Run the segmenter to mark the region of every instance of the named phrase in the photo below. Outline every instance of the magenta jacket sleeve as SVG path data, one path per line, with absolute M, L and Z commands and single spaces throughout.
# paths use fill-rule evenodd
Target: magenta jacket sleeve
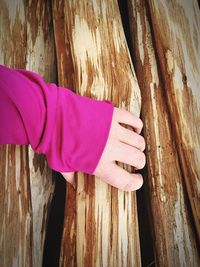
M 47 159 L 48 164 L 52 169 L 62 172 L 81 171 L 91 175 L 95 171 L 104 149 L 107 141 L 111 125 L 114 107 L 112 101 L 92 99 L 84 96 L 80 96 L 68 89 L 63 87 L 59 87 L 52 83 L 48 84 L 37 74 L 30 71 L 19 69 L 13 69 L 0 65 L 0 144 L 18 144 L 25 145 L 30 144 L 33 150 L 36 152 L 45 154 Z

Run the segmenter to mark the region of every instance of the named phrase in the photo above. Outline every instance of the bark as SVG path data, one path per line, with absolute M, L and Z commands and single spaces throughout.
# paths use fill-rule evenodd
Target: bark
M 157 53 L 161 70 L 161 74 L 165 84 L 165 90 L 167 97 L 170 114 L 171 123 L 174 131 L 174 137 L 176 141 L 176 146 L 187 191 L 199 240 L 200 240 L 200 189 L 199 185 L 200 181 L 200 129 L 199 125 L 200 117 L 200 93 L 199 89 L 200 79 L 200 51 L 199 47 L 200 41 L 200 14 L 197 0 L 187 1 L 166 2 L 160 1 L 155 1 L 149 0 L 150 11 L 152 20 L 153 30 Z
M 139 114 L 140 110 L 140 94 L 134 71 L 129 54 L 121 22 L 117 1 L 103 1 L 53 1 L 53 14 L 58 66 L 59 81 L 61 85 L 73 89 L 77 94 L 87 96 L 98 99 L 109 99 L 113 101 L 115 105 Z M 64 227 L 62 242 L 62 249 L 60 259 L 60 266 L 140 266 L 140 251 L 138 231 L 137 212 L 135 193 L 130 193 L 119 191 L 104 183 L 97 177 L 90 176 L 78 171 L 77 176 L 77 187 L 75 191 L 70 185 L 67 185 L 67 194 Z M 129 171 L 133 169 L 129 167 Z
M 153 44 L 151 28 L 147 14 L 147 9 L 145 5 L 145 1 L 130 0 L 128 2 L 129 18 L 131 34 L 131 50 L 134 60 L 136 72 L 142 95 L 142 114 L 144 125 L 144 135 L 147 142 L 147 147 L 146 151 L 147 157 L 148 179 L 148 184 L 154 242 L 154 247 L 156 266 L 200 266 L 200 261 L 198 251 L 198 245 L 190 216 L 189 208 L 187 204 L 187 198 L 177 151 L 173 136 L 170 117 L 164 89 L 165 85 L 162 80 L 159 70 L 159 66 L 157 62 L 155 48 Z
M 32 266 L 42 266 L 43 249 L 48 213 L 54 187 L 54 182 L 52 179 L 52 172 L 47 166 L 44 156 L 33 153 L 31 149 L 26 146 L 5 145 L 0 147 L 0 175 L 1 181 L 0 208 L 1 219 L 0 226 L 1 230 L 0 247 L 0 261 L 2 267 L 17 266 L 21 267 Z M 0 63 L 11 67 L 24 68 L 38 72 L 48 81 L 53 81 L 54 43 L 52 32 L 50 12 L 46 4 L 42 1 L 31 1 L 27 2 L 19 1 L 4 1 L 0 0 Z

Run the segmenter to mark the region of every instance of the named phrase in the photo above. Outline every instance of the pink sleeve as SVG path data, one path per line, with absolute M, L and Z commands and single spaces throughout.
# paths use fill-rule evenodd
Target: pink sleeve
M 52 83 L 48 84 L 37 74 L 30 71 L 18 69 L 11 69 L 4 66 L 0 65 L 0 144 L 30 144 L 34 151 L 45 154 L 47 159 L 48 165 L 53 169 L 60 172 L 81 171 L 92 175 L 100 159 L 106 144 L 110 130 L 114 106 L 112 102 L 106 100 L 102 101 L 82 96 L 77 95 L 69 89 L 63 87 L 59 87 Z

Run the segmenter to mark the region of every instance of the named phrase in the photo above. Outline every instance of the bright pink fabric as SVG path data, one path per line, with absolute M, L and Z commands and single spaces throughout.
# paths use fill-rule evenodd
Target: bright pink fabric
M 30 144 L 34 151 L 45 154 L 47 159 L 48 165 L 53 169 L 60 172 L 81 171 L 92 175 L 100 159 L 106 144 L 110 130 L 114 107 L 111 101 L 104 100 L 102 101 L 82 96 L 77 95 L 69 89 L 63 87 L 59 87 L 52 83 L 48 84 L 37 74 L 30 71 L 19 69 L 13 69 L 0 65 L 0 144 Z

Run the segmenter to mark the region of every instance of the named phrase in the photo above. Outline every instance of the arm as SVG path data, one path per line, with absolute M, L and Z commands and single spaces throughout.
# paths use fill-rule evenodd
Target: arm
M 141 175 L 129 172 L 116 165 L 116 160 L 133 166 L 137 169 L 143 168 L 145 164 L 145 154 L 142 152 L 145 148 L 145 143 L 143 138 L 140 134 L 142 127 L 142 122 L 135 114 L 115 107 L 111 101 L 101 101 L 78 95 L 68 89 L 63 87 L 59 87 L 52 83 L 48 84 L 37 74 L 30 71 L 19 69 L 11 69 L 0 65 L 0 144 L 19 144 L 23 145 L 30 144 L 35 152 L 46 154 L 48 165 L 53 169 L 62 173 L 67 180 L 67 175 L 71 172 L 80 171 L 98 176 L 107 183 L 123 190 L 132 191 L 141 187 L 143 180 Z M 134 131 L 125 128 L 119 124 L 123 123 L 133 127 Z
M 101 101 L 79 96 L 68 89 L 51 84 L 46 84 L 42 78 L 36 73 L 25 70 L 10 69 L 4 66 L 0 66 L 0 121 L 1 125 L 0 136 L 0 144 L 30 144 L 34 151 L 45 154 L 49 165 L 53 170 L 65 172 L 79 170 L 89 174 L 92 174 L 99 160 L 108 137 L 114 107 L 106 101 Z

